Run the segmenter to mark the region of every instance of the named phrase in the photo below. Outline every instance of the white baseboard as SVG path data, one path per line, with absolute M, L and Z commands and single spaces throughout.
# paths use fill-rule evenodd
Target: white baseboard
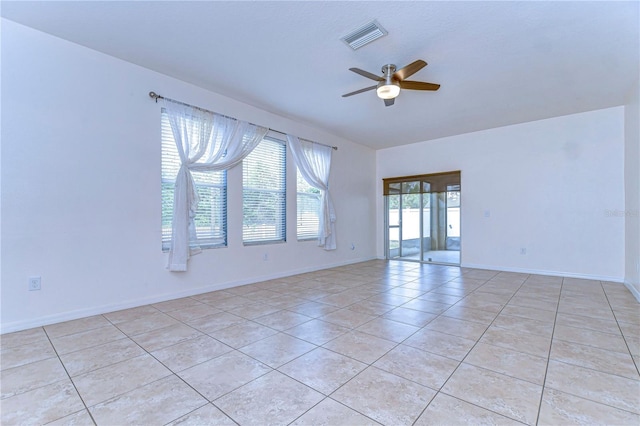
M 174 293 L 158 295 L 149 297 L 81 309 L 19 321 L 4 323 L 0 324 L 0 334 L 29 329 L 82 318 L 132 308 L 179 298 L 192 296 L 213 291 L 221 290 L 295 275 L 359 263 L 377 259 L 373 256 L 371 257 L 354 259 L 320 266 L 303 268 L 287 271 L 283 273 L 271 274 L 247 279 L 215 284 Z
M 632 294 L 639 303 L 640 301 L 640 291 L 631 283 L 627 281 L 624 281 L 624 284 L 627 288 Z
M 267 275 L 211 285 L 169 294 L 165 294 L 144 298 L 103 305 L 34 318 L 28 320 L 5 323 L 0 324 L 0 334 L 8 333 L 77 319 L 165 301 L 250 284 L 310 272 L 364 262 L 376 259 L 385 261 L 384 257 L 370 256 L 372 257 L 361 258 L 319 266 L 302 268 L 281 273 Z M 460 267 L 479 269 L 565 277 L 623 283 L 640 303 L 640 292 L 630 283 L 626 282 L 620 277 L 604 276 L 522 268 L 499 267 L 487 265 L 462 263 Z
M 606 281 L 610 282 L 623 283 L 623 278 L 621 277 L 606 276 L 586 274 L 555 271 L 523 268 L 499 267 L 489 265 L 473 264 L 464 263 L 460 266 L 466 268 L 482 269 L 500 271 L 522 273 L 540 275 L 544 275 L 561 277 L 585 279 L 590 280 Z
M 462 262 L 460 267 L 465 268 L 480 269 L 496 271 L 512 272 L 530 274 L 543 275 L 572 278 L 576 278 L 592 280 L 605 281 L 619 283 L 623 283 L 624 281 L 622 277 L 607 276 L 566 272 L 535 269 L 519 268 L 467 263 Z M 381 260 L 386 260 L 386 257 L 377 257 Z M 400 261 L 402 260 L 392 259 L 395 260 Z

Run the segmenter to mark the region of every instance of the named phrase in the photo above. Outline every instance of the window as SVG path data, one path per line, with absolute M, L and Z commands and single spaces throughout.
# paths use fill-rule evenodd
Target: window
M 195 219 L 196 235 L 201 248 L 221 247 L 227 244 L 226 204 L 227 200 L 226 171 L 218 172 L 192 172 L 197 192 L 200 199 Z M 161 124 L 162 142 L 162 249 L 169 251 L 172 234 L 173 202 L 175 179 L 180 167 L 180 160 L 167 115 L 163 111 Z
M 320 190 L 309 185 L 298 170 L 297 173 L 297 240 L 309 240 L 318 238 L 319 215 L 320 209 Z
M 267 137 L 243 160 L 243 241 L 245 245 L 250 244 L 274 242 L 284 242 L 286 238 L 286 214 L 285 210 L 286 178 L 286 147 L 283 141 Z

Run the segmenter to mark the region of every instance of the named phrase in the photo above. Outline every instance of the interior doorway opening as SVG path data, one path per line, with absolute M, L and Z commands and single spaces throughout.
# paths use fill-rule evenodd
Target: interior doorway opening
M 455 265 L 459 265 L 461 256 L 461 226 L 460 221 L 461 197 L 460 172 L 453 172 L 384 179 L 385 217 L 386 236 L 385 241 L 385 250 L 387 259 L 391 259 Z

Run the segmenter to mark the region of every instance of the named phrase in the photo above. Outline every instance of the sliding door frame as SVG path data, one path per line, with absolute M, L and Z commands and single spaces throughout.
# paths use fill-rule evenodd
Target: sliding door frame
M 438 211 L 443 210 L 444 218 L 445 234 L 444 238 L 445 242 L 444 247 L 446 251 L 448 230 L 445 225 L 448 221 L 448 193 L 451 186 L 457 185 L 459 193 L 461 193 L 461 171 L 455 171 L 450 172 L 387 178 L 383 179 L 384 216 L 385 238 L 384 242 L 385 258 L 407 261 L 418 261 L 425 264 L 425 250 L 424 221 L 425 197 L 429 196 L 430 214 L 429 220 L 433 222 L 434 195 L 439 193 L 444 194 L 444 207 L 434 206 Z M 414 194 L 419 195 L 419 260 L 405 259 L 403 255 L 403 241 L 402 237 L 403 227 L 403 199 L 405 194 Z M 391 225 L 389 217 L 390 209 L 389 196 L 398 196 L 398 225 Z M 392 227 L 398 229 L 398 256 L 391 257 L 390 236 Z M 433 223 L 430 222 L 430 228 L 429 242 L 433 237 Z M 459 266 L 461 258 L 461 245 L 460 245 L 458 261 Z M 426 263 L 438 263 L 429 261 Z M 435 229 L 436 233 L 441 231 Z

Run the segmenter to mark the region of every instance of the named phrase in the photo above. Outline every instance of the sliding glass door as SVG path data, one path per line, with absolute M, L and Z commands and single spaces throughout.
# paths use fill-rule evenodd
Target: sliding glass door
M 449 264 L 460 264 L 460 172 L 426 175 L 387 179 L 384 180 L 386 221 L 386 258 Z
M 459 185 L 456 185 L 457 189 L 455 190 L 440 192 L 433 192 L 423 195 L 430 198 L 431 208 L 427 209 L 423 212 L 423 219 L 424 223 L 429 223 L 429 234 L 425 233 L 423 248 L 423 255 L 421 260 L 425 262 L 456 264 L 460 264 L 460 196 Z
M 388 245 L 390 258 L 405 258 L 415 260 L 420 260 L 421 242 L 421 220 L 420 216 L 422 199 L 420 189 L 420 181 L 400 183 L 391 190 L 395 193 L 390 194 L 387 198 Z

